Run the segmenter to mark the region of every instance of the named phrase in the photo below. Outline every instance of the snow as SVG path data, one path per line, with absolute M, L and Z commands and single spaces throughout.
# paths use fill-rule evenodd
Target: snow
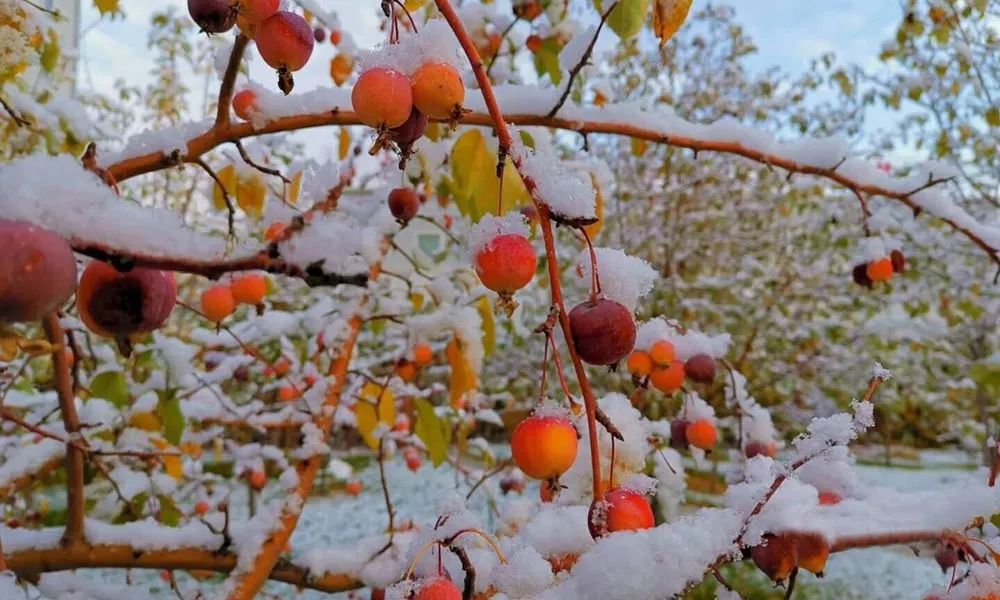
M 530 597 L 541 592 L 550 586 L 553 580 L 552 565 L 533 548 L 526 546 L 520 548 L 509 554 L 507 564 L 499 564 L 489 573 L 489 577 L 496 588 L 502 593 L 513 599 Z
M 15 447 L 4 447 L 4 459 L 0 466 L 0 489 L 5 489 L 21 478 L 35 474 L 44 466 L 62 458 L 65 453 L 65 443 L 47 438 L 35 443 L 30 443 L 31 437 L 25 437 L 23 443 Z
M 675 322 L 667 320 L 661 317 L 657 317 L 641 324 L 638 328 L 635 349 L 640 350 L 647 350 L 656 342 L 662 340 L 670 341 L 674 346 L 677 358 L 683 362 L 698 354 L 705 354 L 718 359 L 725 356 L 731 343 L 731 336 L 727 333 L 719 334 L 715 336 L 692 330 L 681 333 L 683 329 Z
M 529 149 L 522 140 L 516 128 L 512 128 L 513 143 L 509 153 L 515 164 L 519 165 L 519 171 L 534 183 L 536 190 L 535 197 L 546 204 L 554 215 L 568 221 L 592 221 L 596 219 L 596 193 L 590 173 L 582 169 L 569 169 L 552 148 L 548 148 L 543 144 L 536 144 L 535 150 Z
M 468 62 L 454 34 L 444 19 L 433 19 L 424 23 L 416 34 L 402 31 L 398 44 L 383 43 L 361 56 L 359 72 L 363 72 L 373 68 L 385 67 L 392 68 L 408 76 L 412 75 L 414 71 L 426 62 L 431 61 L 448 64 L 460 71 L 468 67 Z
M 566 74 L 581 62 L 587 49 L 597 32 L 597 26 L 591 25 L 587 29 L 577 32 L 570 41 L 564 46 L 559 54 L 559 59 L 560 67 Z M 568 76 L 566 82 L 568 85 Z
M 529 234 L 528 221 L 519 211 L 511 211 L 502 216 L 495 216 L 491 214 L 484 215 L 479 222 L 472 226 L 466 235 L 470 258 L 474 261 L 480 252 L 490 244 L 495 238 L 505 235 L 515 234 L 527 238 Z
M 736 549 L 732 542 L 739 530 L 741 519 L 735 511 L 722 509 L 703 509 L 696 514 L 683 517 L 673 523 L 661 525 L 653 529 L 636 532 L 616 532 L 604 538 L 592 549 L 581 557 L 568 576 L 546 591 L 531 597 L 536 600 L 557 600 L 567 598 L 603 600 L 610 598 L 628 598 L 632 600 L 652 600 L 671 597 L 685 589 L 689 583 L 701 580 L 706 569 L 718 557 L 733 553 Z
M 0 165 L 0 214 L 9 219 L 31 222 L 51 230 L 66 238 L 72 245 L 90 245 L 96 243 L 111 253 L 157 257 L 174 257 L 198 262 L 222 258 L 225 253 L 225 239 L 195 232 L 187 227 L 175 212 L 164 209 L 143 207 L 123 200 L 93 174 L 83 168 L 78 161 L 67 155 L 51 156 L 33 155 Z
M 431 339 L 446 333 L 454 333 L 462 342 L 462 348 L 473 372 L 478 374 L 482 367 L 485 352 L 482 340 L 482 318 L 477 308 L 466 306 L 444 305 L 434 312 L 415 315 L 406 320 L 413 339 Z
M 597 247 L 593 249 L 596 254 L 600 287 L 604 296 L 621 304 L 633 312 L 637 309 L 640 298 L 652 291 L 654 282 L 659 278 L 659 274 L 643 259 L 630 256 L 620 249 Z M 591 279 L 591 259 L 589 248 L 581 251 L 577 264 L 577 275 L 589 286 Z

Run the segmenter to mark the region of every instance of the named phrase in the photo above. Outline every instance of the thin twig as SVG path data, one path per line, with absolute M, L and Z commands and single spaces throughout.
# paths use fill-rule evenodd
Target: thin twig
M 570 71 L 565 87 L 561 96 L 555 106 L 545 115 L 550 118 L 554 117 L 566 102 L 571 92 L 574 80 L 588 62 L 598 39 L 602 29 L 614 8 L 618 5 L 616 0 L 602 15 L 593 37 L 579 61 Z
M 242 159 L 251 167 L 263 173 L 271 175 L 279 178 L 287 185 L 291 185 L 291 180 L 281 173 L 279 170 L 263 166 L 257 163 L 251 158 L 240 140 L 232 140 Z
M 235 226 L 234 222 L 235 216 L 235 208 L 232 199 L 223 182 L 216 172 L 202 159 L 198 158 L 192 162 L 200 167 L 214 180 L 215 184 L 221 192 L 224 201 L 227 209 L 227 239 L 231 245 L 235 240 Z
M 13 120 L 16 125 L 20 127 L 29 127 L 32 123 L 21 116 L 0 96 L 0 104 Z

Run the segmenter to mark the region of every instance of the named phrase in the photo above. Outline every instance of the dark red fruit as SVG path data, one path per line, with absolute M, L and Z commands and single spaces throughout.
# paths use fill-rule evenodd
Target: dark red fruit
M 956 567 L 959 561 L 959 556 L 955 548 L 951 544 L 945 543 L 939 547 L 934 556 L 935 560 L 941 568 L 944 573 Z
M 755 440 L 751 440 L 744 446 L 744 454 L 748 460 L 757 456 L 764 456 L 773 458 L 775 456 L 777 448 L 773 442 L 766 442 Z
M 499 486 L 502 493 L 506 495 L 512 492 L 523 493 L 525 486 L 524 480 L 516 477 L 506 477 L 500 480 Z
M 101 261 L 92 261 L 82 273 L 77 299 L 77 306 L 84 324 L 95 333 L 102 336 L 118 338 L 138 333 L 150 332 L 162 326 L 171 313 L 175 304 L 177 288 L 172 272 L 141 268 L 136 268 L 126 273 L 119 272 L 113 267 Z
M 315 42 L 312 29 L 302 16 L 288 11 L 277 11 L 259 24 L 255 39 L 259 54 L 269 66 L 279 71 L 279 89 L 287 95 L 293 90 L 294 82 L 291 73 L 305 66 L 312 54 Z
M 671 423 L 671 433 L 670 446 L 678 450 L 686 450 L 689 445 L 687 439 L 687 429 L 690 424 L 690 421 L 682 418 L 676 418 Z
M 862 263 L 854 267 L 852 271 L 852 277 L 855 283 L 866 288 L 871 288 L 873 284 L 872 280 L 868 276 L 866 263 Z
M 188 9 L 191 17 L 204 33 L 213 34 L 223 33 L 229 30 L 235 25 L 238 13 L 234 2 L 230 0 L 188 0 Z
M 427 116 L 414 107 L 411 111 L 410 116 L 402 125 L 389 129 L 390 138 L 402 149 L 408 149 L 418 140 L 424 135 L 428 122 Z
M 323 43 L 326 39 L 327 35 L 325 30 L 321 27 L 316 27 L 313 32 L 315 41 L 318 43 Z
M 890 258 L 894 273 L 900 273 L 905 271 L 906 267 L 906 260 L 904 255 L 899 249 L 895 249 L 890 252 Z
M 684 368 L 685 375 L 694 382 L 706 384 L 710 383 L 714 380 L 716 373 L 716 362 L 712 357 L 706 354 L 697 354 L 686 361 Z
M 620 303 L 604 298 L 598 298 L 595 302 L 588 301 L 581 303 L 571 310 L 569 316 L 574 345 L 582 360 L 592 365 L 614 365 L 626 356 L 633 348 L 636 336 L 636 326 L 631 313 Z
M 411 188 L 404 188 L 400 187 L 391 191 L 388 197 L 388 205 L 391 213 L 401 225 L 404 225 L 414 218 L 418 212 L 421 204 L 419 196 L 417 192 Z
M 70 298 L 76 286 L 76 263 L 71 248 L 65 240 L 49 230 L 28 223 L 0 219 L 0 322 L 30 321 L 37 320 L 59 308 Z

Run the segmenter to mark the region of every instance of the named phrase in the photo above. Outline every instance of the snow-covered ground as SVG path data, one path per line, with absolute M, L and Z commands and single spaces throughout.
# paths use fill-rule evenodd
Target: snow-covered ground
M 832 555 L 823 580 L 804 572 L 799 578 L 802 597 L 847 600 L 887 600 L 920 598 L 933 586 L 947 583 L 948 577 L 943 575 L 930 555 L 918 556 L 908 547 L 858 550 Z M 341 493 L 324 499 L 314 499 L 306 507 L 292 541 L 293 554 L 315 547 L 350 547 L 353 542 L 382 530 L 387 524 L 377 468 L 371 466 L 359 475 L 365 491 L 355 498 Z M 397 511 L 397 524 L 409 519 L 419 523 L 432 522 L 436 516 L 437 500 L 442 493 L 454 489 L 466 492 L 472 483 L 456 475 L 455 469 L 445 464 L 436 470 L 426 463 L 415 473 L 408 470 L 401 459 L 386 464 L 392 499 Z M 948 486 L 964 472 L 955 468 L 893 468 L 861 466 L 859 470 L 864 482 L 910 490 L 927 490 Z M 132 579 L 137 591 L 142 583 L 147 591 L 132 597 L 129 592 L 119 591 L 122 598 L 176 598 L 154 572 L 135 572 Z M 491 525 L 490 502 L 504 503 L 505 499 L 498 491 L 496 478 L 474 492 L 470 506 L 479 512 L 487 525 Z M 368 591 L 331 595 L 307 590 L 294 596 L 303 600 L 368 598 Z M 121 584 L 125 578 L 123 571 L 88 572 L 104 584 Z M 290 587 L 272 582 L 267 589 L 276 597 L 289 597 Z M 177 572 L 182 589 L 193 590 L 196 582 Z M 524 493 L 533 496 L 538 493 L 537 486 L 529 485 Z M 245 505 L 245 500 L 234 499 L 233 506 Z

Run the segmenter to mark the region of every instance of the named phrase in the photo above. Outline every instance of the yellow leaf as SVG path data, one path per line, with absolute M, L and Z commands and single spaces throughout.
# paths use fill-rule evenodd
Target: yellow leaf
M 119 4 L 119 0 L 94 0 L 94 5 L 102 16 L 108 14 L 120 12 Z
M 183 479 L 183 467 L 181 458 L 177 456 L 165 456 L 161 459 L 163 460 L 164 468 L 167 474 L 177 480 Z
M 653 29 L 660 41 L 660 47 L 663 47 L 678 30 L 687 18 L 693 0 L 654 0 L 653 17 Z
M 603 223 L 605 214 L 604 199 L 602 191 L 602 187 L 599 183 L 595 175 L 591 172 L 591 180 L 595 190 L 595 213 L 597 217 L 597 221 L 584 227 L 585 231 L 592 240 L 596 239 L 603 227 Z
M 254 218 L 259 218 L 262 216 L 267 196 L 267 187 L 262 177 L 255 173 L 248 177 L 239 179 L 236 188 L 236 197 L 238 205 L 250 216 Z
M 365 441 L 373 450 L 378 448 L 379 440 L 373 435 L 380 422 L 391 428 L 396 420 L 396 409 L 394 395 L 391 390 L 373 382 L 365 383 L 360 393 L 361 400 L 355 406 L 357 429 Z
M 134 414 L 130 418 L 130 426 L 146 431 L 159 431 L 161 427 L 161 423 L 159 418 L 154 412 L 143 412 Z
M 420 9 L 427 4 L 428 0 L 405 0 L 404 5 L 406 9 L 410 12 L 414 12 Z
M 645 152 L 648 146 L 648 142 L 646 140 L 639 138 L 630 138 L 631 151 L 634 156 L 642 156 Z
M 237 182 L 237 173 L 234 165 L 231 164 L 224 167 L 217 172 L 218 177 L 222 182 L 225 191 L 231 195 L 235 193 Z M 225 210 L 226 206 L 224 196 L 220 187 L 217 182 L 213 182 L 213 206 L 218 210 Z
M 495 319 L 492 305 L 486 296 L 481 296 L 476 303 L 476 307 L 480 314 L 482 322 L 482 341 L 485 355 L 492 354 L 495 348 Z
M 413 304 L 414 311 L 418 311 L 422 308 L 424 301 L 424 295 L 417 293 L 410 293 L 410 299 L 412 306 Z
M 459 137 L 452 149 L 450 160 L 453 183 L 452 188 L 456 203 L 462 213 L 477 221 L 485 214 L 498 214 L 499 181 L 496 175 L 497 158 L 495 149 L 487 146 L 486 139 L 480 130 L 471 130 Z M 503 194 L 499 209 L 500 215 L 528 202 L 529 197 L 509 158 L 505 164 L 503 179 Z
M 330 66 L 330 76 L 338 87 L 348 80 L 353 69 L 354 62 L 352 58 L 345 54 L 341 53 L 336 55 L 331 61 Z
M 456 336 L 449 343 L 446 348 L 446 356 L 451 368 L 449 387 L 451 405 L 456 408 L 463 408 L 467 400 L 475 391 L 478 386 L 478 376 L 473 370 L 465 352 L 464 345 Z
M 345 160 L 351 152 L 351 146 L 352 142 L 351 137 L 346 127 L 340 127 L 339 138 L 338 156 L 341 161 Z
M 291 184 L 287 185 L 286 200 L 289 204 L 293 205 L 297 204 L 301 191 L 303 177 L 303 173 L 300 171 L 293 174 L 291 178 Z

